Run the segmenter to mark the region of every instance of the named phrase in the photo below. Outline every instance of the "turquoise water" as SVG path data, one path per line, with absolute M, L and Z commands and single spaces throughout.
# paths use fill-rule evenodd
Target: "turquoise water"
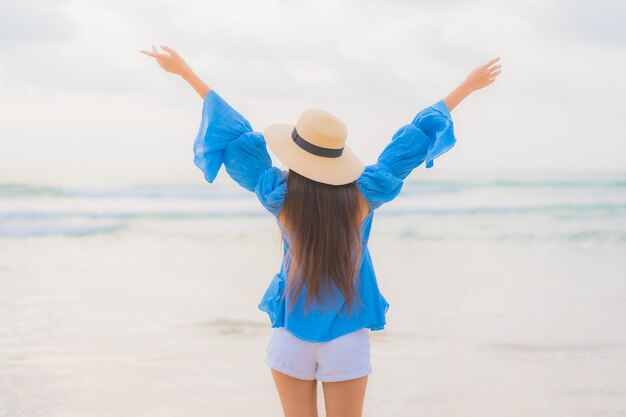
M 270 329 L 268 318 L 256 307 L 280 262 L 280 241 L 274 220 L 247 191 L 225 185 L 145 185 L 132 187 L 86 188 L 0 183 L 0 416 L 138 416 L 280 416 L 279 401 L 263 356 Z M 468 175 L 444 180 L 408 181 L 399 198 L 375 213 L 370 248 L 381 290 L 390 304 L 386 330 L 372 333 L 372 373 L 365 402 L 365 416 L 465 415 L 538 417 L 626 416 L 626 325 L 626 174 L 505 177 Z
M 460 223 L 452 230 L 446 227 L 439 228 L 436 234 L 425 234 L 408 227 L 403 236 L 418 239 L 473 239 L 495 241 L 504 240 L 569 240 L 622 245 L 626 240 L 626 175 L 614 174 L 598 178 L 569 180 L 563 179 L 521 180 L 502 179 L 465 181 L 446 180 L 422 182 L 407 182 L 398 198 L 378 212 L 379 216 L 427 219 L 428 223 Z M 61 235 L 78 236 L 120 232 L 133 226 L 134 221 L 146 219 L 187 219 L 192 222 L 199 219 L 267 216 L 266 212 L 254 200 L 252 194 L 240 188 L 220 186 L 190 185 L 167 186 L 161 185 L 92 189 L 43 186 L 5 183 L 0 185 L 0 237 L 11 238 Z M 542 227 L 527 229 L 529 223 Z

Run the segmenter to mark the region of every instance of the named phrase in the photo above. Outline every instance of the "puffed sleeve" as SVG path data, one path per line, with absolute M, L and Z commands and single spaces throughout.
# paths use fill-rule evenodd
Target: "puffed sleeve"
M 286 177 L 287 173 L 273 166 L 266 169 L 266 171 L 262 174 L 258 183 L 255 189 L 255 192 L 261 203 L 266 209 L 276 217 L 277 217 L 283 206 L 286 194 Z
M 215 90 L 211 90 L 206 96 L 203 103 L 202 116 L 200 127 L 194 143 L 194 163 L 203 173 L 205 178 L 209 183 L 213 182 L 223 164 L 230 177 L 242 187 L 255 193 L 265 208 L 274 214 L 280 209 L 282 202 L 280 198 L 285 196 L 280 190 L 286 186 L 285 173 L 272 165 L 271 159 L 266 146 L 265 140 L 261 132 L 255 132 L 248 121 L 217 94 Z
M 357 183 L 362 193 L 369 203 L 372 209 L 378 208 L 383 204 L 392 200 L 400 193 L 404 179 L 417 167 L 425 162 L 426 168 L 431 168 L 435 159 L 453 147 L 456 142 L 451 115 L 445 101 L 441 100 L 436 103 L 420 111 L 410 123 L 398 129 L 387 146 L 383 150 L 375 164 L 366 166 Z

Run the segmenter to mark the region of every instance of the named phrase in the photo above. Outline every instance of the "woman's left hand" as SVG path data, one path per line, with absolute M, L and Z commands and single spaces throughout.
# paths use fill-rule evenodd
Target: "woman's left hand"
M 169 47 L 163 45 L 159 46 L 164 50 L 170 54 L 163 53 L 159 53 L 153 44 L 153 51 L 140 50 L 140 52 L 155 58 L 160 67 L 164 69 L 167 72 L 173 73 L 181 76 L 191 71 L 190 67 L 178 53 Z
M 486 87 L 494 82 L 496 78 L 501 72 L 501 65 L 494 65 L 501 57 L 497 57 L 492 59 L 485 64 L 477 67 L 467 76 L 463 83 L 463 87 L 470 93 Z

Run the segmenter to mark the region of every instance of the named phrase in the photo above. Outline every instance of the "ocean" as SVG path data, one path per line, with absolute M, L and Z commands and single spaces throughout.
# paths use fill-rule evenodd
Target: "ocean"
M 270 331 L 269 318 L 256 307 L 280 262 L 280 239 L 274 219 L 251 194 L 230 184 L 158 184 L 102 188 L 88 188 L 0 182 L 0 417 L 200 416 L 279 416 L 282 412 L 270 372 L 263 360 Z M 432 180 L 412 175 L 397 198 L 375 212 L 369 246 L 381 291 L 390 304 L 385 330 L 372 332 L 372 364 L 363 416 L 492 416 L 529 417 L 626 416 L 626 172 L 595 174 L 474 174 Z M 320 384 L 320 415 L 324 415 Z

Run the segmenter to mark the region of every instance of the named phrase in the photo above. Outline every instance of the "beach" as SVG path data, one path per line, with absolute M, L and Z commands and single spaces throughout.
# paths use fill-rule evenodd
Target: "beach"
M 271 329 L 268 316 L 256 307 L 272 277 L 280 268 L 281 246 L 275 220 L 250 193 L 237 187 L 206 184 L 89 188 L 0 183 L 0 417 L 207 416 L 280 416 L 282 411 L 264 354 Z M 398 198 L 374 213 L 369 247 L 381 291 L 390 304 L 385 330 L 372 332 L 372 363 L 363 416 L 489 416 L 529 417 L 626 416 L 626 177 L 626 173 L 568 175 L 558 174 L 540 176 L 470 175 L 432 181 L 413 175 Z M 324 415 L 320 383 L 320 415 Z

